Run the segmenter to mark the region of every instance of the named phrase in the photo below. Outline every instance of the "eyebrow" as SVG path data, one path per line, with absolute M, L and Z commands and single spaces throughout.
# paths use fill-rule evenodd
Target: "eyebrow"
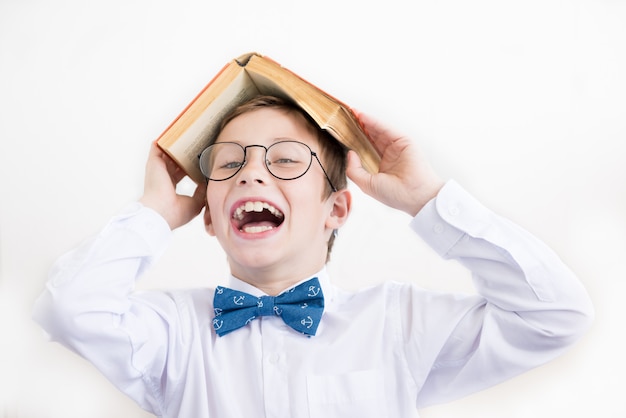
M 301 139 L 294 138 L 290 137 L 276 137 L 272 139 L 271 140 L 271 144 L 272 144 L 283 141 L 293 141 L 300 142 L 304 143 Z M 213 143 L 222 142 L 233 142 L 242 145 L 239 140 L 235 139 L 225 139 L 221 141 L 216 141 Z M 262 145 L 260 144 L 255 144 L 258 145 Z M 306 146 L 307 144 L 305 143 Z

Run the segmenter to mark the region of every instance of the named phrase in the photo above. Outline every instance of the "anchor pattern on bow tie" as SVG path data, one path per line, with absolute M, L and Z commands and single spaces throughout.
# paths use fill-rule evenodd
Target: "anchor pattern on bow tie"
M 318 278 L 313 278 L 276 296 L 263 296 L 257 297 L 247 293 L 219 286 L 215 289 L 214 300 L 214 318 L 212 323 L 215 331 L 221 337 L 248 324 L 255 319 L 264 316 L 280 316 L 285 323 L 295 330 L 309 336 L 315 335 L 324 310 L 324 298 Z

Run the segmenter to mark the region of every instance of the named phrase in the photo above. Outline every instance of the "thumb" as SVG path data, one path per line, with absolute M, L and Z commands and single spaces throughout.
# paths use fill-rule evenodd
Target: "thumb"
M 372 176 L 362 165 L 361 159 L 355 151 L 351 150 L 348 153 L 348 162 L 347 166 L 346 171 L 347 176 L 362 190 L 367 193 L 369 192 L 370 188 L 371 180 Z
M 200 213 L 205 204 L 206 195 L 205 190 L 206 190 L 202 185 L 198 185 L 194 191 L 193 196 L 183 195 L 178 195 L 177 198 L 178 209 L 176 223 L 172 225 L 172 230 L 187 223 Z
M 206 200 L 206 188 L 202 184 L 198 184 L 192 196 L 186 196 L 187 203 L 187 209 L 191 217 L 193 217 L 200 213 L 205 204 Z

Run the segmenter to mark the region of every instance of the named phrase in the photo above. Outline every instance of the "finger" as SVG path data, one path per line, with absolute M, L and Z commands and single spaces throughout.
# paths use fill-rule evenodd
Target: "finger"
M 187 175 L 177 162 L 171 158 L 168 154 L 164 152 L 154 142 L 154 144 L 151 150 L 151 155 L 155 157 L 160 159 L 165 165 L 167 172 L 171 179 L 173 184 L 177 184 Z
M 193 200 L 201 207 L 205 205 L 206 199 L 206 185 L 201 183 L 197 185 L 192 196 Z
M 149 152 L 149 158 L 153 157 L 157 157 L 161 158 L 164 154 L 160 147 L 158 145 L 156 140 L 152 141 Z
M 379 154 L 382 155 L 389 145 L 405 136 L 400 133 L 388 127 L 376 119 L 362 112 L 357 112 L 358 118 L 364 131 L 370 140 L 370 141 Z
M 183 216 L 183 223 L 187 223 L 201 212 L 205 204 L 205 188 L 201 185 L 196 187 L 192 196 L 179 196 L 184 215 Z
M 178 184 L 186 175 L 186 173 L 175 162 L 171 161 L 171 162 L 168 166 L 168 171 L 172 180 L 174 184 Z
M 347 166 L 346 171 L 347 176 L 361 189 L 365 192 L 369 194 L 370 184 L 372 176 L 362 165 L 362 161 L 356 152 L 351 149 L 348 153 L 348 162 Z

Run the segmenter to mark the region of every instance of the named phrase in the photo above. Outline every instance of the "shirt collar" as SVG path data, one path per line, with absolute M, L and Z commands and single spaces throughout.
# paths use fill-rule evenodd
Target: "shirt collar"
M 320 283 L 325 299 L 329 301 L 333 299 L 334 294 L 334 290 L 331 285 L 329 276 L 325 265 L 322 269 L 315 274 L 308 277 L 283 290 L 283 292 L 300 284 L 314 277 L 317 277 Z M 256 297 L 264 296 L 268 295 L 266 293 L 256 287 L 237 278 L 231 274 L 228 281 L 228 287 L 232 289 L 250 294 Z

